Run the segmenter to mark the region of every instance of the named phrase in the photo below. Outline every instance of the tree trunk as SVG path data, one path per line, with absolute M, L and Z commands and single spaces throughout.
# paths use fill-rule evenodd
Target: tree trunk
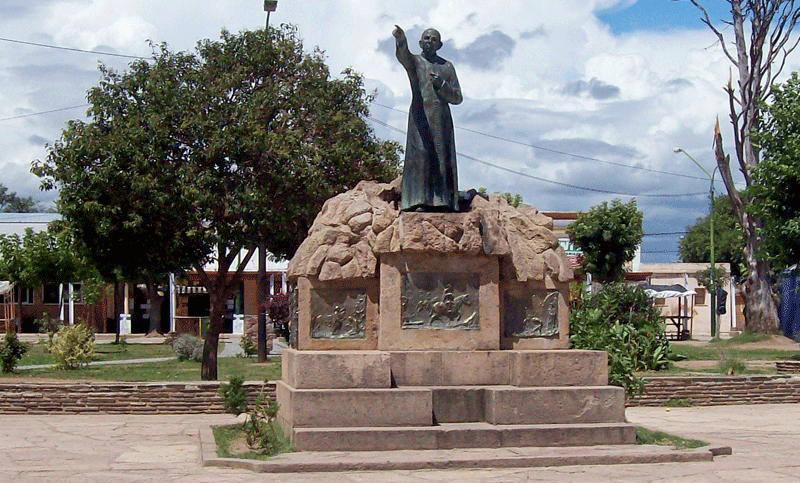
M 744 285 L 744 294 L 746 303 L 745 318 L 745 328 L 752 332 L 770 334 L 779 334 L 779 322 L 776 303 L 773 297 L 771 278 L 771 267 L 768 262 L 757 260 L 755 255 L 758 241 L 757 237 L 746 232 L 745 260 L 748 267 L 747 278 Z
M 209 293 L 210 305 L 210 319 L 208 331 L 205 338 L 201 374 L 201 380 L 217 380 L 217 355 L 219 344 L 219 337 L 222 331 L 226 306 L 225 304 L 234 287 L 240 282 L 243 269 L 249 261 L 254 251 L 250 249 L 244 258 L 240 260 L 236 271 L 231 275 L 230 268 L 234 260 L 239 255 L 239 247 L 229 250 L 223 242 L 217 242 L 217 273 L 213 280 L 201 267 L 197 267 L 204 285 Z
M 224 318 L 224 311 L 225 307 L 224 303 L 225 297 L 220 298 L 218 293 L 210 293 L 210 320 L 208 330 L 205 337 L 201 374 L 201 380 L 212 381 L 218 379 L 217 362 L 217 357 L 219 345 L 219 337 L 222 331 Z
M 147 334 L 161 334 L 161 329 L 162 305 L 164 297 L 158 293 L 158 284 L 155 277 L 149 277 L 147 283 L 147 294 L 149 306 L 149 326 Z

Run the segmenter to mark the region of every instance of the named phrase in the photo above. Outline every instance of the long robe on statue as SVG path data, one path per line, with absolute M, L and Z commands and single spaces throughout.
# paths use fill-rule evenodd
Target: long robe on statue
M 458 196 L 456 154 L 453 123 L 449 105 L 462 103 L 462 95 L 453 64 L 437 56 L 430 60 L 421 55 L 411 54 L 406 42 L 398 42 L 396 56 L 407 72 L 411 84 L 412 100 L 409 115 L 400 207 L 402 211 L 458 211 Z M 431 78 L 432 72 L 444 81 L 438 89 Z

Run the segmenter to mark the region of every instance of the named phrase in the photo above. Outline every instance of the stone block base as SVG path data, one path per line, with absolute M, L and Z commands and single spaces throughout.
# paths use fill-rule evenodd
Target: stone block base
M 486 422 L 501 425 L 528 424 L 561 424 L 615 422 L 624 422 L 624 390 L 618 387 L 604 386 L 602 387 L 560 387 L 537 388 L 491 387 L 486 389 Z
M 422 351 L 390 352 L 391 374 L 397 386 L 471 386 L 510 385 L 522 387 L 589 386 L 602 386 L 607 384 L 607 353 L 602 351 L 564 350 L 544 350 L 540 351 Z
M 427 351 L 405 352 L 364 351 L 300 351 L 284 350 L 283 380 L 276 384 L 276 397 L 280 407 L 278 422 L 299 451 L 347 451 L 489 447 L 591 445 L 634 443 L 634 429 L 624 423 L 624 394 L 621 388 L 607 386 L 607 360 L 605 352 L 560 350 L 548 351 Z
M 288 385 L 297 389 L 309 389 L 386 388 L 391 387 L 390 353 L 378 351 L 301 351 L 290 349 L 284 349 L 282 357 L 282 380 Z
M 276 397 L 281 410 L 286 415 L 282 418 L 293 428 L 365 427 L 378 426 L 432 426 L 432 395 L 430 390 L 425 388 L 367 389 L 293 389 L 281 380 L 276 385 Z

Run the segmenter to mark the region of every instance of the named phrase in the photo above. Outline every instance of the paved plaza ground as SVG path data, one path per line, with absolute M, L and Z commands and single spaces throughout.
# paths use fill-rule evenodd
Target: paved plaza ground
M 338 473 L 254 474 L 247 471 L 200 467 L 197 429 L 204 425 L 231 423 L 233 417 L 225 415 L 120 416 L 116 415 L 0 416 L 0 482 L 109 483 L 183 482 L 202 483 L 254 482 L 403 482 L 424 483 L 445 481 L 460 482 L 649 482 L 653 481 L 688 482 L 800 482 L 800 404 L 777 405 L 721 406 L 689 408 L 628 408 L 627 413 L 630 422 L 686 437 L 705 440 L 716 446 L 732 446 L 733 455 L 715 457 L 714 462 L 599 466 L 571 466 L 551 468 L 476 469 L 437 471 L 430 470 Z

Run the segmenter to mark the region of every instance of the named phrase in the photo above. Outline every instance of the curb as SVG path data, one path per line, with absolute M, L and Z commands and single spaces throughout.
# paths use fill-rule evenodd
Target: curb
M 663 446 L 639 445 L 573 447 L 547 447 L 438 450 L 413 450 L 378 452 L 302 452 L 281 454 L 265 461 L 218 457 L 216 444 L 210 427 L 204 426 L 198 430 L 200 462 L 202 467 L 215 467 L 248 470 L 257 473 L 342 472 L 351 471 L 432 470 L 491 468 L 518 468 L 595 465 L 677 463 L 713 461 L 713 457 L 732 454 L 732 447 L 703 448 L 692 450 L 677 450 Z

